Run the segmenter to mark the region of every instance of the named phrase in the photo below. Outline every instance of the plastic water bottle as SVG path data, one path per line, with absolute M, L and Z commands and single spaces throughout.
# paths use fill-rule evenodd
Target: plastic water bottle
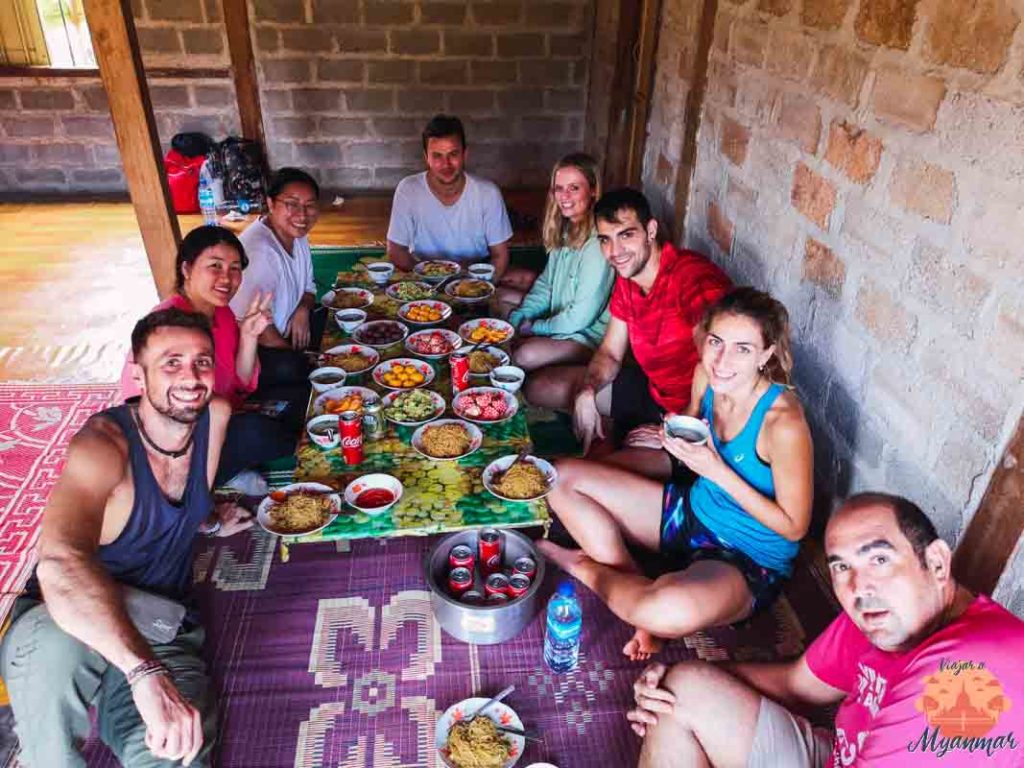
M 218 221 L 214 193 L 206 177 L 201 172 L 198 190 L 198 201 L 203 216 L 204 224 L 209 225 L 217 225 Z
M 549 602 L 547 612 L 547 620 L 544 647 L 544 661 L 554 673 L 562 673 L 571 671 L 577 667 L 578 661 L 582 628 L 582 613 L 580 604 L 576 596 L 572 582 L 566 581 L 561 583 Z

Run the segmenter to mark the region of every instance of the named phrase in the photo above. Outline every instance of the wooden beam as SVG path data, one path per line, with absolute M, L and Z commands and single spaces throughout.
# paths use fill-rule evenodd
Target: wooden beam
M 160 297 L 165 298 L 173 291 L 175 279 L 175 258 L 181 235 L 172 204 L 162 162 L 160 145 L 146 82 L 129 0 L 85 0 L 84 4 L 95 53 L 106 92 L 125 175 L 152 273 Z
M 709 65 L 718 5 L 718 0 L 704 0 L 700 21 L 691 87 L 688 93 L 684 116 L 685 122 L 680 162 L 676 179 L 674 220 L 680 237 L 685 235 L 686 217 L 688 210 L 689 197 L 696 164 L 698 129 L 702 119 L 702 113 L 707 87 Z
M 245 138 L 256 140 L 266 153 L 260 97 L 247 8 L 247 0 L 223 0 L 223 12 L 228 41 L 232 72 L 239 112 L 242 133 Z
M 0 78 L 58 78 L 93 79 L 100 76 L 99 68 L 63 68 L 28 66 L 0 66 Z M 226 78 L 230 75 L 230 70 L 225 67 L 193 68 L 169 67 L 154 67 L 146 70 L 146 76 L 149 80 L 160 79 L 203 79 Z
M 952 570 L 956 579 L 972 590 L 990 596 L 997 584 L 1024 531 L 1024 418 L 1022 418 L 993 475 L 979 508 L 972 518 L 955 551 Z
M 628 149 L 626 161 L 626 178 L 629 185 L 638 188 L 642 185 L 643 159 L 655 72 L 658 32 L 660 25 L 662 0 L 645 0 L 639 10 L 640 18 L 636 41 L 633 51 L 636 69 L 628 134 Z

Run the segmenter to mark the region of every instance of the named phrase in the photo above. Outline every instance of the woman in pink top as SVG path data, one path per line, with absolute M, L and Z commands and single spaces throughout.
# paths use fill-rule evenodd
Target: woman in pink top
M 244 315 L 237 320 L 229 305 L 241 282 L 242 271 L 249 263 L 241 242 L 230 230 L 216 226 L 201 226 L 188 233 L 180 245 L 176 261 L 176 292 L 158 305 L 153 311 L 172 307 L 205 315 L 211 323 L 215 352 L 215 393 L 229 400 L 236 412 L 230 419 L 216 478 L 216 484 L 223 484 L 244 469 L 293 453 L 301 414 L 275 419 L 259 413 L 237 411 L 246 397 L 256 390 L 259 376 L 256 339 L 273 320 L 269 311 L 271 294 L 255 293 Z M 121 378 L 122 394 L 125 400 L 142 394 L 137 377 L 142 375 L 129 353 Z
M 155 307 L 153 311 L 172 307 L 205 315 L 211 321 L 215 350 L 215 393 L 226 397 L 236 410 L 245 398 L 256 389 L 259 373 L 257 354 L 257 338 L 270 321 L 268 296 L 255 295 L 244 317 L 238 322 L 228 305 L 241 283 L 242 270 L 249 264 L 243 247 L 232 231 L 216 226 L 201 226 L 188 233 L 180 245 L 176 262 L 176 292 Z M 134 377 L 130 352 L 121 377 L 122 394 L 125 399 L 139 395 L 141 391 Z

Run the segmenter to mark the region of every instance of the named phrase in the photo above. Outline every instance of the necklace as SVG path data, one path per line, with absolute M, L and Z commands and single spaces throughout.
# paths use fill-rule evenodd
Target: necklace
M 175 459 L 184 456 L 190 449 L 193 441 L 195 429 L 193 426 L 183 447 L 178 450 L 167 450 L 156 444 L 146 431 L 138 414 L 138 409 L 136 405 L 129 409 L 133 419 L 145 443 L 154 450 L 160 454 Z

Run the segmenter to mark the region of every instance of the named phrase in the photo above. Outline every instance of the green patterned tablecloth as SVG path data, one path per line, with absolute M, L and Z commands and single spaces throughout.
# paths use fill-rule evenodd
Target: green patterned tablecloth
M 520 411 L 507 422 L 481 427 L 485 437 L 481 449 L 459 461 L 433 461 L 420 456 L 409 444 L 414 428 L 388 424 L 387 435 L 375 441 L 364 440 L 365 459 L 359 466 L 344 465 L 341 449 L 323 451 L 303 435 L 296 452 L 297 463 L 295 481 L 319 481 L 341 490 L 354 478 L 373 471 L 395 475 L 405 486 L 401 500 L 385 514 L 371 517 L 362 513 L 340 515 L 332 524 L 317 534 L 283 539 L 288 543 L 402 535 L 423 535 L 482 526 L 521 527 L 549 522 L 547 502 L 511 503 L 495 498 L 482 486 L 481 471 L 494 459 L 532 446 L 526 416 L 526 407 L 520 398 Z M 392 299 L 367 281 L 364 266 L 358 263 L 353 270 L 338 273 L 338 282 L 374 289 L 374 303 L 367 310 L 369 319 L 395 318 L 401 302 Z M 448 360 L 431 361 L 437 377 L 428 387 L 452 401 Z M 454 314 L 443 326 L 453 329 L 470 317 L 487 315 L 487 304 L 470 307 L 453 302 Z M 322 350 L 350 341 L 330 318 L 322 342 Z M 384 394 L 368 373 L 347 379 L 346 385 L 366 386 Z M 382 360 L 410 355 L 401 343 L 382 352 Z M 396 272 L 392 282 L 416 277 Z M 474 384 L 487 385 L 486 379 L 474 379 Z

